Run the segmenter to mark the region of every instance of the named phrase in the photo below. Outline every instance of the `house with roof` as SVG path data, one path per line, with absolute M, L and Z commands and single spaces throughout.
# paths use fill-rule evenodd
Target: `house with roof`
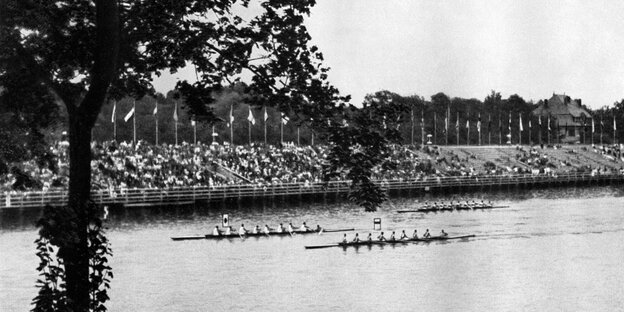
M 537 105 L 537 108 L 533 110 L 533 115 L 537 116 L 541 116 L 542 120 L 547 120 L 550 116 L 551 120 L 551 130 L 557 141 L 564 143 L 580 143 L 585 132 L 583 131 L 591 131 L 591 124 L 592 116 L 587 110 L 583 108 L 581 99 L 572 99 L 568 96 L 564 94 L 562 95 L 553 93 L 553 95 L 550 99 L 540 100 Z M 589 132 L 588 136 L 592 136 Z

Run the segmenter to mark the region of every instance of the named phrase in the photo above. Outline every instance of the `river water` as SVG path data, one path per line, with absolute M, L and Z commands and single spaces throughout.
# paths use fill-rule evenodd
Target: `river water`
M 431 195 L 409 198 L 393 198 L 376 213 L 368 213 L 346 202 L 225 205 L 209 208 L 182 209 L 170 208 L 112 211 L 108 218 L 109 235 L 114 253 L 112 264 L 115 276 L 108 305 L 110 311 L 264 311 L 290 309 L 298 311 L 589 311 L 615 311 L 624 309 L 624 189 L 613 187 L 592 187 L 453 195 Z M 344 233 L 334 233 L 227 240 L 172 241 L 169 237 L 206 233 L 220 222 L 222 212 L 227 212 L 236 227 L 242 222 L 247 226 L 307 221 L 309 225 L 320 224 L 326 228 L 354 227 L 363 236 L 372 230 L 374 218 L 382 218 L 383 231 L 402 230 L 411 233 L 416 227 L 421 233 L 427 227 L 436 235 L 442 228 L 452 235 L 476 234 L 474 239 L 425 244 L 305 250 L 303 246 L 333 243 L 340 240 Z M 35 287 L 37 259 L 34 254 L 35 228 L 31 225 L 38 211 L 6 212 L 0 214 L 0 311 L 27 311 L 36 292 Z M 416 208 L 422 200 L 451 200 L 491 200 L 511 208 L 483 211 L 397 214 L 395 210 Z

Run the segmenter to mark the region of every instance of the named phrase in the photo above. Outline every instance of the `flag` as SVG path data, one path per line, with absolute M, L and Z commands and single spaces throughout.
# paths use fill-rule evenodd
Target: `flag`
M 178 122 L 176 121 L 178 121 L 178 117 L 177 102 L 175 102 L 174 109 L 173 117 L 174 121 Z
M 593 117 L 592 119 L 592 133 L 596 132 L 595 131 L 595 125 Z
M 467 119 L 466 126 L 466 128 L 469 128 L 470 127 L 469 123 L 469 119 Z
M 155 107 L 153 111 L 153 115 L 157 115 L 158 111 L 158 104 L 156 101 L 155 106 Z
M 479 113 L 477 125 L 477 130 L 480 134 L 481 130 L 481 118 L 480 113 Z
M 383 123 L 382 121 L 383 127 L 383 129 L 386 129 L 387 128 L 386 123 L 386 117 L 384 114 L 383 119 Z
M 111 116 L 111 122 L 114 123 L 115 123 L 116 115 L 116 101 L 114 101 L 114 104 Z
M 133 118 L 135 111 L 135 107 L 133 107 L 127 114 L 124 118 L 124 121 L 127 122 L 132 118 Z
M 288 123 L 289 119 L 282 111 L 281 116 L 283 125 L 286 125 Z M 328 120 L 328 125 L 329 123 L 329 118 Z
M 511 111 L 509 114 L 509 128 L 508 126 L 509 130 L 509 133 L 511 133 L 512 125 Z
M 448 116 L 449 115 L 445 116 L 445 130 L 448 134 Z
M 194 128 L 196 125 L 196 121 L 193 119 L 191 119 L 191 124 Z
M 229 117 L 229 122 L 227 124 L 228 127 L 232 127 L 234 119 L 233 112 L 233 103 L 230 108 Z
M 613 116 L 613 129 L 614 131 L 617 130 L 617 126 L 615 116 Z
M 523 132 L 524 131 L 522 121 L 521 112 L 519 115 L 519 128 L 520 132 Z
M 489 114 L 488 117 L 488 125 L 487 130 L 488 128 L 488 134 L 491 130 L 491 114 Z
M 401 116 L 400 114 L 397 118 L 396 123 L 397 123 L 396 128 L 396 130 L 399 130 L 401 124 L 400 122 Z
M 530 130 L 532 126 L 531 119 L 529 116 L 528 126 L 529 124 L 529 128 Z
M 252 123 L 252 125 L 255 125 L 255 119 L 253 115 L 251 110 L 251 106 L 249 106 L 249 113 L 248 118 L 247 118 L 250 123 Z
M 265 106 L 264 117 L 264 121 L 265 123 L 268 119 L 268 115 L 266 107 Z
M 539 115 L 538 118 L 538 122 L 541 128 L 542 123 L 541 119 L 541 115 Z

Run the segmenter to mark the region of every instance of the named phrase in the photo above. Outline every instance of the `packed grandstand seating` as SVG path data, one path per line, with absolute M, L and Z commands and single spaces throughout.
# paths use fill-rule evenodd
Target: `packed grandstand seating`
M 329 151 L 326 146 L 297 146 L 289 143 L 283 146 L 261 145 L 235 146 L 210 144 L 153 145 L 140 141 L 135 147 L 129 143 L 106 142 L 93 144 L 92 182 L 95 189 L 132 188 L 157 188 L 203 186 L 215 186 L 228 184 L 249 183 L 260 185 L 290 183 L 301 183 L 306 184 L 323 181 L 323 163 Z M 517 147 L 515 151 L 517 165 L 510 167 L 483 160 L 479 163 L 474 154 L 460 155 L 449 149 L 442 151 L 439 147 L 425 146 L 394 146 L 387 158 L 395 165 L 393 169 L 384 169 L 380 166 L 374 169 L 373 178 L 377 180 L 417 180 L 434 176 L 473 176 L 529 173 L 536 174 L 547 174 L 572 165 L 563 161 L 556 163 L 538 148 Z M 44 164 L 33 160 L 10 165 L 9 174 L 0 175 L 0 192 L 9 191 L 42 190 L 68 186 L 68 159 L 67 142 L 60 142 L 50 148 L 55 160 Z M 616 147 L 602 147 L 592 151 L 618 162 Z M 590 170 L 601 173 L 611 172 L 612 168 L 590 167 Z

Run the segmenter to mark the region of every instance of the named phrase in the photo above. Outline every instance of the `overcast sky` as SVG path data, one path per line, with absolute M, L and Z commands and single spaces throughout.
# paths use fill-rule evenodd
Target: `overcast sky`
M 493 1 L 477 0 L 420 1 L 416 0 L 319 0 L 306 24 L 314 42 L 324 53 L 326 64 L 331 67 L 330 80 L 343 93 L 353 95 L 352 104 L 360 104 L 365 94 L 385 89 L 404 95 L 418 94 L 427 98 L 438 92 L 443 92 L 450 96 L 482 99 L 492 90 L 500 91 L 504 98 L 516 92 L 527 100 L 549 98 L 553 92 L 567 94 L 596 109 L 624 98 L 624 1 L 502 0 Z M 164 92 L 173 87 L 174 79 L 168 77 L 156 82 L 157 91 Z

